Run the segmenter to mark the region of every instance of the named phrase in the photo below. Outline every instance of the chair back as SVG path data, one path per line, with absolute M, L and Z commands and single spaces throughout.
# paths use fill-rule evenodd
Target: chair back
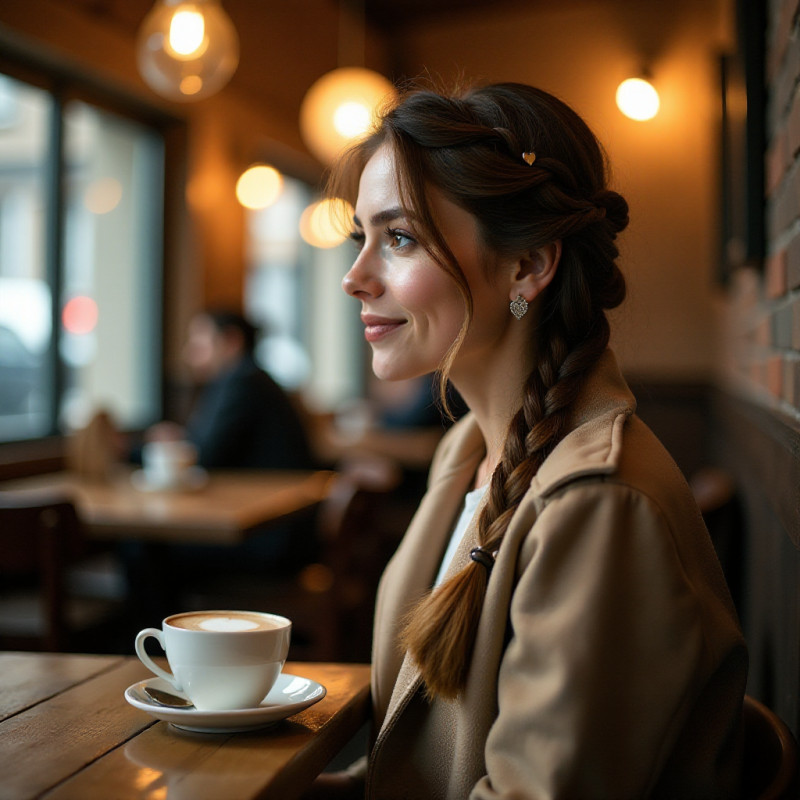
M 70 500 L 61 496 L 35 496 L 2 491 L 0 495 L 0 592 L 5 593 L 29 585 L 33 586 L 41 601 L 41 615 L 45 625 L 36 643 L 44 649 L 62 650 L 67 636 L 67 627 L 64 577 L 68 562 L 81 552 L 83 543 L 79 521 L 75 508 Z M 9 638 L 2 635 L 3 627 L 13 631 L 15 620 L 0 620 L 0 643 Z M 9 646 L 18 646 L 12 641 Z
M 798 744 L 788 726 L 771 710 L 747 694 L 744 700 L 744 727 L 745 731 L 744 758 L 744 797 L 750 800 L 780 800 L 797 797 Z

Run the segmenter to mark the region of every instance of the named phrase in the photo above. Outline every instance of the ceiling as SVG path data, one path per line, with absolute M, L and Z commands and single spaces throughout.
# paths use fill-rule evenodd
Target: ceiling
M 485 0 L 341 0 L 341 6 L 347 7 L 352 13 L 360 14 L 362 9 L 367 22 L 389 35 L 397 28 L 418 24 L 427 19 L 454 17 L 474 13 L 485 13 L 488 7 L 495 12 L 506 8 L 525 6 L 544 2 L 544 0 L 491 0 L 491 4 Z M 305 24 L 314 24 L 313 6 L 326 5 L 335 14 L 340 6 L 339 0 L 255 0 L 222 0 L 223 6 L 232 17 L 247 15 L 253 19 L 257 13 L 268 25 L 269 15 L 289 10 L 302 17 Z M 113 22 L 129 31 L 134 31 L 154 4 L 154 0 L 61 0 L 65 3 L 80 7 L 90 14 Z
M 240 63 L 229 87 L 256 102 L 294 119 L 304 94 L 317 78 L 338 66 L 364 64 L 382 72 L 399 81 L 418 68 L 407 64 L 407 40 L 414 35 L 414 28 L 429 23 L 479 14 L 497 14 L 523 6 L 528 7 L 546 0 L 384 0 L 222 0 L 223 7 L 232 20 L 240 38 Z M 81 14 L 129 39 L 134 39 L 143 20 L 156 0 L 58 0 L 62 6 L 71 6 Z M 367 26 L 366 36 L 362 38 L 359 23 L 362 4 Z M 560 0 L 572 3 L 590 0 Z

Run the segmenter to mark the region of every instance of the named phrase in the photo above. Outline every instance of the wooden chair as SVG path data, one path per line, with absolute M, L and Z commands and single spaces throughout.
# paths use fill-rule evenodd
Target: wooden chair
M 782 800 L 797 797 L 798 745 L 790 729 L 775 713 L 758 701 L 748 695 L 744 698 L 744 725 L 745 729 L 744 762 L 744 797 L 748 800 Z
M 95 628 L 115 615 L 120 605 L 107 599 L 74 596 L 69 589 L 69 570 L 87 550 L 76 511 L 69 499 L 59 496 L 33 496 L 0 491 L 0 648 L 64 651 L 75 645 L 77 635 Z

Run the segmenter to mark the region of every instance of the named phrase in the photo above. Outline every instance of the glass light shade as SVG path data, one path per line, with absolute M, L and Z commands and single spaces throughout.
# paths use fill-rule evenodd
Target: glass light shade
M 349 67 L 334 70 L 322 76 L 309 88 L 302 102 L 300 117 L 300 127 L 303 138 L 310 151 L 324 164 L 330 163 L 347 145 L 367 132 L 375 119 L 382 104 L 394 95 L 394 87 L 385 77 L 373 71 L 362 68 Z
M 137 44 L 137 60 L 140 73 L 147 84 L 157 93 L 170 100 L 191 101 L 202 99 L 220 90 L 229 80 L 235 71 L 239 61 L 239 44 L 236 30 L 218 0 L 158 0 L 144 20 L 139 30 Z
M 352 219 L 353 208 L 344 201 L 324 199 L 308 206 L 302 213 L 299 224 L 300 233 L 302 237 L 308 244 L 321 249 L 328 249 L 339 245 L 347 238 L 340 223 L 343 218 Z
M 657 114 L 660 104 L 659 96 L 655 88 L 648 81 L 638 78 L 631 78 L 622 82 L 617 89 L 616 96 L 616 103 L 621 112 L 632 119 L 640 121 L 649 120 Z
M 257 210 L 266 208 L 274 203 L 280 195 L 283 185 L 283 178 L 280 172 L 273 167 L 265 164 L 253 164 L 239 177 L 236 186 L 236 196 L 241 205 L 250 209 Z

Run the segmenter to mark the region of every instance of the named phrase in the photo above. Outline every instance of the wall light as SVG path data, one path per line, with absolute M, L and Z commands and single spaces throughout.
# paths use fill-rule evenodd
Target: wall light
M 280 172 L 273 167 L 265 164 L 254 164 L 247 168 L 238 179 L 236 185 L 236 196 L 241 205 L 252 210 L 258 210 L 266 208 L 274 203 L 280 195 L 283 185 L 283 178 Z
M 643 121 L 651 119 L 657 114 L 660 104 L 659 96 L 656 90 L 650 82 L 642 78 L 630 78 L 622 82 L 618 87 L 616 93 L 616 103 L 621 112 L 633 120 Z
M 220 0 L 158 0 L 145 18 L 139 30 L 137 44 L 137 60 L 140 73 L 147 84 L 157 93 L 170 100 L 193 101 L 205 98 L 220 90 L 229 80 L 235 71 L 239 61 L 239 45 L 237 33 L 230 19 L 221 7 Z

